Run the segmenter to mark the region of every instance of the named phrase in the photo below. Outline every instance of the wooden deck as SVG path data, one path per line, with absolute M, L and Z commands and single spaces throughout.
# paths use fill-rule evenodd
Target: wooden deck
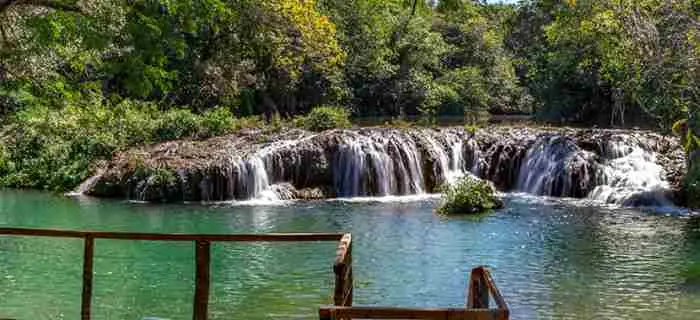
M 191 234 L 165 234 L 83 231 L 11 228 L 0 228 L 0 235 L 46 237 L 76 238 L 83 239 L 84 244 L 81 307 L 81 320 L 91 320 L 91 311 L 93 276 L 94 246 L 95 239 L 129 240 L 134 241 L 193 241 L 195 253 L 195 285 L 193 297 L 193 320 L 206 320 L 208 316 L 208 309 L 210 285 L 211 242 L 297 242 L 320 241 L 339 241 L 333 266 L 335 278 L 333 297 L 333 306 L 320 307 L 319 314 L 320 320 L 341 319 L 454 319 L 477 320 L 509 320 L 509 310 L 487 269 L 480 267 L 474 268 L 470 274 L 466 308 L 425 309 L 382 307 L 369 307 L 353 306 L 352 236 L 348 233 L 293 233 L 209 235 Z M 489 309 L 491 297 L 495 302 L 495 308 Z

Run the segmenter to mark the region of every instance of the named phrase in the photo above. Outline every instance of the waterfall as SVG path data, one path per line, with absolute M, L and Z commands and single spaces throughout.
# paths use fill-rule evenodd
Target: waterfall
M 417 195 L 438 192 L 443 184 L 452 182 L 469 173 L 492 182 L 501 190 L 515 190 L 538 195 L 585 198 L 623 205 L 667 205 L 672 191 L 677 189 L 685 161 L 677 141 L 656 134 L 602 130 L 508 128 L 494 128 L 467 133 L 461 128 L 428 129 L 424 128 L 393 129 L 385 128 L 367 128 L 353 130 L 333 130 L 320 133 L 311 133 L 300 130 L 285 132 L 268 137 L 261 143 L 258 135 L 220 139 L 219 148 L 203 154 L 195 142 L 172 142 L 153 147 L 143 167 L 134 167 L 130 156 L 119 156 L 100 173 L 84 182 L 80 190 L 98 196 L 120 196 L 145 201 L 210 201 L 316 199 L 339 197 L 379 197 Z
M 270 190 L 270 186 L 268 178 L 268 174 L 263 160 L 258 155 L 254 155 L 245 161 L 242 161 L 239 165 L 240 174 L 239 175 L 238 185 L 244 186 L 244 190 L 245 199 L 279 200 L 276 194 Z
M 444 147 L 434 138 L 431 135 L 427 134 L 423 136 L 427 144 L 428 149 L 437 157 L 437 161 L 433 164 L 438 166 L 432 170 L 437 173 L 435 177 L 436 183 L 438 186 L 444 183 L 448 183 L 452 182 L 457 178 L 457 174 L 454 172 L 450 166 L 450 157 Z
M 652 206 L 669 205 L 668 195 L 670 186 L 665 179 L 666 172 L 658 163 L 654 152 L 643 149 L 638 142 L 628 136 L 613 136 L 604 141 L 599 141 L 598 154 L 581 149 L 574 139 L 557 136 L 549 136 L 538 139 L 528 151 L 521 167 L 517 183 L 517 190 L 533 194 L 564 197 L 586 197 L 594 200 L 626 206 L 648 205 Z
M 469 165 L 469 168 L 463 168 L 468 170 L 469 172 L 477 177 L 480 173 L 481 169 L 480 161 L 482 156 L 476 139 L 470 138 L 466 144 L 467 148 L 462 152 L 467 154 L 467 157 L 463 158 L 464 165 Z
M 590 187 L 593 183 L 593 174 L 595 170 L 592 164 L 593 153 L 580 149 L 572 139 L 559 136 L 547 136 L 541 138 L 529 149 L 521 166 L 517 182 L 517 190 L 537 195 L 544 195 L 564 197 L 580 197 L 588 193 Z
M 420 194 L 425 191 L 421 156 L 416 143 L 406 134 L 393 132 L 387 135 L 353 135 L 346 137 L 340 146 L 334 158 L 333 173 L 333 183 L 336 193 L 340 197 L 377 196 Z
M 81 196 L 85 194 L 101 179 L 103 174 L 104 174 L 104 170 L 98 170 L 98 172 L 84 181 L 74 190 L 65 194 L 68 196 Z
M 667 195 L 670 185 L 665 179 L 665 170 L 657 162 L 655 154 L 642 148 L 638 145 L 619 141 L 612 141 L 603 148 L 603 155 L 606 159 L 600 166 L 599 185 L 589 194 L 589 198 L 625 206 L 640 205 L 665 206 L 672 204 Z
M 334 168 L 334 183 L 337 195 L 341 197 L 349 197 L 373 195 L 382 196 L 389 195 L 395 188 L 393 176 L 393 162 L 386 152 L 381 152 L 374 143 L 360 143 L 356 140 L 351 140 L 340 146 L 336 158 L 336 165 Z

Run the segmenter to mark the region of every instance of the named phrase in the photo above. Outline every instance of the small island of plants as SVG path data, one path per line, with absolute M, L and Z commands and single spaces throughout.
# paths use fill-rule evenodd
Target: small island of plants
M 461 178 L 453 184 L 446 187 L 442 197 L 441 203 L 438 209 L 438 213 L 446 215 L 463 214 L 477 214 L 486 212 L 490 210 L 502 208 L 504 204 L 502 200 L 496 195 L 495 188 L 487 181 L 471 176 L 466 176 Z

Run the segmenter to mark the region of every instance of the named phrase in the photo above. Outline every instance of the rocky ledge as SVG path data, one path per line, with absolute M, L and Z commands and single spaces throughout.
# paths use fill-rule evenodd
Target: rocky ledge
M 401 195 L 437 192 L 443 184 L 460 175 L 473 174 L 491 181 L 501 190 L 517 190 L 537 194 L 567 197 L 597 197 L 604 201 L 632 205 L 647 202 L 649 197 L 640 195 L 662 193 L 665 198 L 680 202 L 677 196 L 685 169 L 685 158 L 677 139 L 646 131 L 555 128 L 522 128 L 493 126 L 470 132 L 458 127 L 436 129 L 420 128 L 366 128 L 315 133 L 299 130 L 293 130 L 271 134 L 251 130 L 201 141 L 183 140 L 136 148 L 116 154 L 110 162 L 103 164 L 99 174 L 89 180 L 81 187 L 86 194 L 101 197 L 112 197 L 146 201 L 227 201 L 259 198 L 280 199 L 318 199 L 339 197 Z

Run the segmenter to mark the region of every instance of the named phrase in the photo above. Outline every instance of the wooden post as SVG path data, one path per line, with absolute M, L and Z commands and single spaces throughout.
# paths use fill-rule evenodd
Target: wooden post
M 337 306 L 351 306 L 353 298 L 353 284 L 352 261 L 352 243 L 350 234 L 345 234 L 340 241 L 336 254 L 336 260 L 334 266 L 335 281 L 334 300 L 334 304 Z
M 208 305 L 210 281 L 210 241 L 203 240 L 205 241 L 196 241 L 195 245 L 196 249 L 195 257 L 196 261 L 195 292 L 193 312 L 193 320 L 206 320 L 208 316 Z
M 348 300 L 346 306 L 353 306 L 354 286 L 353 270 L 352 247 L 352 243 L 350 240 L 349 244 L 348 253 L 348 257 L 347 261 L 349 268 L 348 272 L 349 286 L 350 286 L 348 295 Z
M 94 245 L 94 237 L 88 234 L 84 239 L 83 271 L 82 303 L 81 306 L 81 320 L 90 320 L 91 316 L 92 283 L 93 277 L 93 267 Z
M 484 267 L 478 267 L 473 269 L 470 275 L 469 284 L 469 289 L 467 305 L 468 308 L 482 309 L 483 308 L 489 308 L 489 290 L 487 282 L 485 278 L 485 271 Z
M 319 311 L 319 320 L 333 320 L 334 317 L 332 313 L 333 312 L 328 309 L 320 308 Z

